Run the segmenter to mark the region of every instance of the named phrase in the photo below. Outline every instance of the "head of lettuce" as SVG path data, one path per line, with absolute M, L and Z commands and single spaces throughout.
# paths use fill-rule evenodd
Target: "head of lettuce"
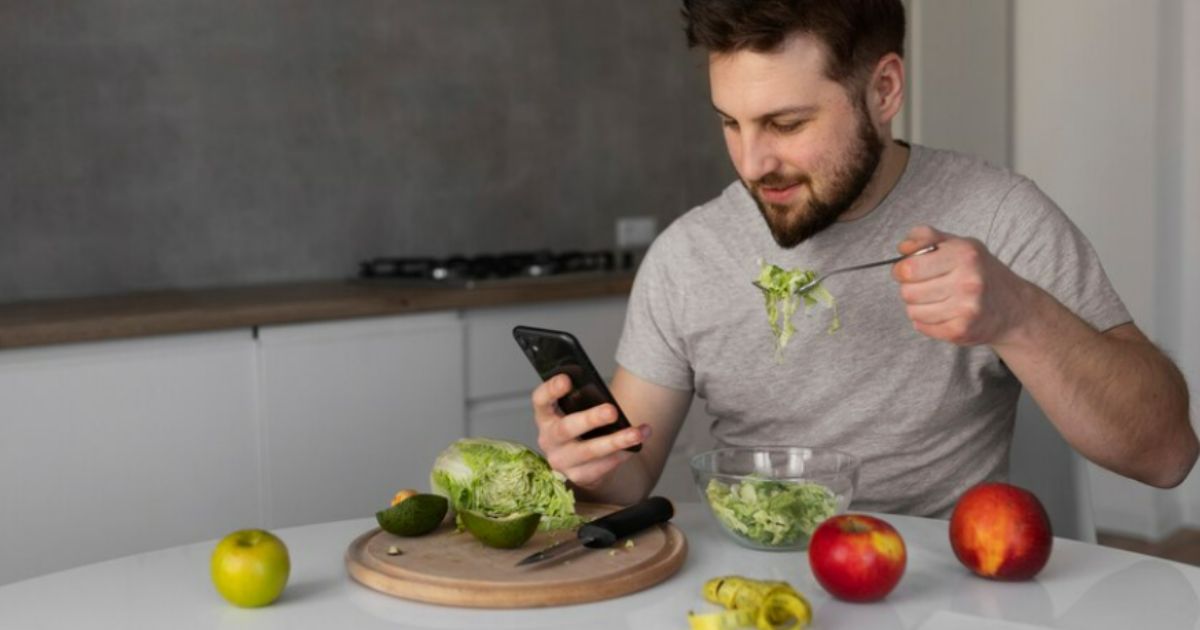
M 564 475 L 552 470 L 544 458 L 523 444 L 487 438 L 464 438 L 453 443 L 438 456 L 431 472 L 431 486 L 434 492 L 447 497 L 457 513 L 466 510 L 497 517 L 521 513 L 542 513 L 539 528 L 545 530 L 573 528 L 585 521 L 575 513 L 574 494 L 566 487 Z

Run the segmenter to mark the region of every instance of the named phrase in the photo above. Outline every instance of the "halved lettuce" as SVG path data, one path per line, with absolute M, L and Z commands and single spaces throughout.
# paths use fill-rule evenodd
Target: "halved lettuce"
M 456 511 L 469 510 L 496 517 L 535 512 L 543 515 L 538 529 L 551 530 L 576 527 L 585 521 L 575 513 L 575 499 L 562 474 L 552 470 L 543 457 L 523 444 L 487 438 L 464 438 L 453 443 L 438 456 L 431 472 L 431 487 L 434 492 L 447 497 Z

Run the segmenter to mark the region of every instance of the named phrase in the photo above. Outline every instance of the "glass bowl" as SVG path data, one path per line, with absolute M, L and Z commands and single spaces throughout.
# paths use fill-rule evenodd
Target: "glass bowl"
M 797 446 L 774 446 L 770 447 L 728 447 L 698 453 L 689 462 L 699 494 L 721 529 L 740 545 L 757 550 L 805 550 L 814 529 L 828 517 L 846 511 L 855 492 L 860 462 L 857 457 L 832 449 Z

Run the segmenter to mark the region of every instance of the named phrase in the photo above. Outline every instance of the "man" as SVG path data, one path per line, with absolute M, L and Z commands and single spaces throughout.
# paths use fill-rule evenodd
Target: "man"
M 1135 327 L 1085 238 L 1031 181 L 967 156 L 892 141 L 891 122 L 903 103 L 903 8 L 898 0 L 688 0 L 684 9 L 688 42 L 708 50 L 712 100 L 740 181 L 673 223 L 654 243 L 638 272 L 618 353 L 612 393 L 636 427 L 582 442 L 577 436 L 616 417 L 608 404 L 564 417 L 554 402 L 570 388 L 563 375 L 538 387 L 532 395 L 540 445 L 552 466 L 566 475 L 585 498 L 628 503 L 647 495 L 658 478 L 694 392 L 706 402 L 718 442 L 729 445 L 798 444 L 839 448 L 862 458 L 856 509 L 946 517 L 965 488 L 983 480 L 1004 478 L 1018 394 L 1024 385 L 1071 446 L 1101 466 L 1154 486 L 1171 487 L 1183 481 L 1197 458 L 1197 440 L 1188 417 L 1188 390 L 1177 368 Z M 842 329 L 830 335 L 821 312 L 795 318 L 797 331 L 777 363 L 756 278 L 759 257 L 784 267 L 821 270 L 913 252 L 934 243 L 937 250 L 896 263 L 890 275 L 877 269 L 839 276 L 826 287 L 835 295 Z M 639 454 L 621 450 L 638 442 L 645 445 Z

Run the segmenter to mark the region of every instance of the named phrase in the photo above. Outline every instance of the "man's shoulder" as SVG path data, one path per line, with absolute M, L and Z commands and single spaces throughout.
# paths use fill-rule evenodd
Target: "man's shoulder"
M 757 230 L 767 231 L 755 204 L 740 182 L 735 181 L 715 197 L 698 206 L 693 207 L 674 220 L 655 239 L 646 255 L 646 262 L 681 282 L 696 280 L 701 281 L 721 269 L 734 268 L 748 260 L 754 260 L 758 249 L 755 239 L 761 238 Z
M 925 175 L 915 189 L 913 201 L 930 214 L 921 218 L 931 223 L 945 226 L 946 231 L 977 237 L 995 251 L 1029 242 L 1035 232 L 1058 238 L 1068 238 L 1074 228 L 1070 220 L 1057 204 L 1028 177 L 975 156 L 948 150 L 925 149 Z
M 1018 185 L 1027 182 L 1028 179 L 1006 167 L 992 162 L 979 156 L 952 150 L 913 145 L 916 154 L 921 162 L 920 170 L 923 176 L 917 184 L 922 185 L 936 184 L 940 188 L 949 189 L 978 190 L 982 188 L 992 190 L 1009 190 Z
M 748 210 L 753 210 L 753 202 L 745 188 L 740 181 L 734 181 L 726 186 L 717 196 L 685 212 L 675 223 L 680 225 L 681 229 L 700 230 L 723 230 L 727 225 L 736 224 L 741 221 L 740 215 L 746 214 Z
M 1050 208 L 1048 201 L 1031 180 L 1003 166 L 997 165 L 977 156 L 950 150 L 921 147 L 914 152 L 917 162 L 914 175 L 905 195 L 906 200 L 923 221 L 943 226 L 946 230 L 983 239 L 990 230 L 995 218 L 1002 207 L 1015 205 L 1028 208 L 1018 208 L 1019 213 Z
M 711 239 L 725 240 L 737 230 L 745 228 L 746 217 L 757 212 L 749 195 L 739 181 L 730 184 L 715 197 L 686 211 L 672 222 L 659 236 L 656 241 L 672 247 L 678 247 L 688 243 L 694 243 Z

